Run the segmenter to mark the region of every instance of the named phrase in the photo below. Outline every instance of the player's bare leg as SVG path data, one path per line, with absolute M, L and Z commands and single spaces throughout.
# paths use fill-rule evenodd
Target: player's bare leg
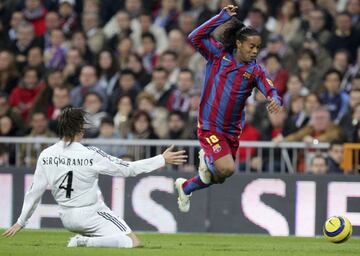
M 226 180 L 225 179 L 233 175 L 235 171 L 236 168 L 234 159 L 233 159 L 232 155 L 228 154 L 220 158 L 213 163 L 214 167 L 212 171 L 212 182 L 215 183 L 222 183 Z M 210 166 L 210 172 L 212 168 Z

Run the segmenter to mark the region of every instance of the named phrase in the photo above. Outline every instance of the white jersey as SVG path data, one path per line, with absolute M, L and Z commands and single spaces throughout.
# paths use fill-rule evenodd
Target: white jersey
M 60 206 L 67 207 L 81 207 L 91 205 L 97 203 L 99 195 L 98 178 L 99 174 L 124 177 L 135 176 L 141 173 L 147 173 L 155 170 L 165 165 L 165 160 L 163 156 L 159 155 L 152 158 L 131 162 L 127 162 L 107 154 L 101 150 L 95 147 L 85 147 L 80 143 L 74 142 L 70 145 L 65 145 L 65 141 L 60 141 L 55 144 L 42 151 L 38 159 L 34 175 L 33 184 L 25 196 L 21 214 L 17 222 L 22 226 L 25 226 L 27 221 L 31 216 L 39 203 L 42 195 L 49 185 L 56 201 Z

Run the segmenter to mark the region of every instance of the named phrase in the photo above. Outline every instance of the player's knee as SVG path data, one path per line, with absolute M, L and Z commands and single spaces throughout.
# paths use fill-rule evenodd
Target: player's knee
M 228 164 L 226 165 L 222 168 L 220 170 L 221 175 L 223 178 L 227 178 L 233 175 L 235 171 L 235 164 Z

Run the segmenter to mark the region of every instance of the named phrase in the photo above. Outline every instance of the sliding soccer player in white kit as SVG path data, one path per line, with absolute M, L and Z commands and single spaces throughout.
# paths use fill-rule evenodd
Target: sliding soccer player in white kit
M 67 247 L 108 247 L 131 248 L 141 245 L 139 240 L 124 221 L 116 216 L 99 197 L 98 175 L 103 174 L 115 176 L 127 177 L 150 172 L 162 167 L 166 164 L 183 164 L 187 157 L 183 151 L 172 152 L 172 147 L 165 149 L 164 153 L 151 158 L 132 162 L 127 162 L 109 155 L 95 147 L 85 147 L 80 142 L 83 136 L 83 128 L 86 121 L 86 112 L 78 108 L 66 108 L 62 113 L 59 120 L 59 129 L 60 141 L 41 152 L 38 159 L 32 186 L 26 194 L 21 214 L 16 223 L 2 234 L 7 237 L 13 236 L 24 227 L 38 205 L 42 195 L 49 185 L 55 199 L 59 206 L 59 215 L 65 228 L 79 234 L 70 239 Z

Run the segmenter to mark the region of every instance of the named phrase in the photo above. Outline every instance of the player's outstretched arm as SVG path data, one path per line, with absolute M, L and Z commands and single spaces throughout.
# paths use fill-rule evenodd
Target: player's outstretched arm
M 171 164 L 178 165 L 182 164 L 186 162 L 187 157 L 184 150 L 177 151 L 173 151 L 174 147 L 175 146 L 171 146 L 164 151 L 163 154 L 160 154 L 154 157 L 149 158 L 131 162 L 123 161 L 123 160 L 109 155 L 99 149 L 92 147 L 88 148 L 98 153 L 97 156 L 97 165 L 96 169 L 98 173 L 107 175 L 116 176 L 120 176 L 124 177 L 135 176 L 142 173 L 148 173 L 163 167 L 167 164 Z
M 16 223 L 14 225 L 5 231 L 2 235 L 5 237 L 11 237 L 13 236 L 23 228 L 20 224 Z

